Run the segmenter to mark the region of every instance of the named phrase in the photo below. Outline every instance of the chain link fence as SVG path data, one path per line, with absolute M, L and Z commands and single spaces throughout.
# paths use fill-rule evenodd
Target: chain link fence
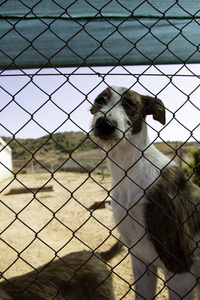
M 179 164 L 189 178 L 199 185 L 199 114 L 200 110 L 199 99 L 200 92 L 199 69 L 199 56 L 199 43 L 198 38 L 200 14 L 200 7 L 198 1 L 166 1 L 162 4 L 158 1 L 95 1 L 16 1 L 0 1 L 1 26 L 0 31 L 0 135 L 4 142 L 0 148 L 0 165 L 2 177 L 0 184 L 1 195 L 0 206 L 0 247 L 2 255 L 0 265 L 1 278 L 0 287 L 0 299 L 74 299 L 72 295 L 78 295 L 76 299 L 114 299 L 112 292 L 111 273 L 113 280 L 115 299 L 135 299 L 135 281 L 132 274 L 130 251 L 126 246 L 111 261 L 104 263 L 102 254 L 119 240 L 119 233 L 113 219 L 110 203 L 112 197 L 111 178 L 105 161 L 110 154 L 96 144 L 91 135 L 92 116 L 89 111 L 97 95 L 109 86 L 124 86 L 141 94 L 148 94 L 161 99 L 166 107 L 167 121 L 165 127 L 157 124 L 149 118 L 147 122 L 151 140 L 160 151 Z M 157 299 L 168 299 L 167 283 L 162 270 L 158 270 Z M 6 149 L 12 149 L 12 163 L 4 158 Z M 18 274 L 23 277 L 15 278 Z

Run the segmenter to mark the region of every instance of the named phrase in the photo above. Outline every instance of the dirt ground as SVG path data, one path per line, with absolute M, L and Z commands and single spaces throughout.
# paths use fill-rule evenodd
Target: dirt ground
M 36 268 L 54 258 L 56 253 L 60 256 L 73 252 L 85 249 L 95 249 L 103 252 L 115 243 L 115 237 L 120 236 L 114 226 L 112 215 L 112 211 L 106 208 L 96 210 L 92 213 L 87 209 L 96 201 L 103 201 L 107 196 L 106 189 L 110 187 L 110 177 L 106 177 L 103 181 L 101 175 L 92 174 L 90 178 L 87 174 L 57 172 L 52 178 L 50 173 L 40 174 L 19 174 L 15 180 L 9 179 L 0 182 L 1 197 L 0 208 L 0 230 L 1 234 L 0 245 L 1 252 L 0 271 L 4 277 L 8 278 L 12 276 L 19 275 L 32 270 L 32 266 Z M 132 285 L 133 281 L 130 258 L 127 254 L 126 248 L 122 254 L 113 259 L 110 264 L 115 274 L 113 275 L 116 299 L 134 299 L 134 294 Z M 53 185 L 54 192 L 37 192 L 34 197 L 32 193 L 10 195 L 6 195 L 11 189 L 25 186 L 29 188 L 41 187 L 46 184 Z M 168 299 L 167 292 L 162 285 L 162 279 L 158 283 L 158 295 L 157 299 Z M 159 277 L 163 278 L 160 272 Z

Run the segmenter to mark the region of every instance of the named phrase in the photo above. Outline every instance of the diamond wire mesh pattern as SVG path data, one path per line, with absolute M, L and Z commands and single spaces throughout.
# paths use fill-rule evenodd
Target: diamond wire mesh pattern
M 126 12 L 127 16 L 118 20 L 117 25 L 106 18 L 102 12 L 112 1 L 108 1 L 99 7 L 87 1 L 84 2 L 97 13 L 88 21 L 73 19 L 77 24 L 77 29 L 67 41 L 57 32 L 55 24 L 66 14 L 71 19 L 71 10 L 80 1 L 71 1 L 69 5 L 53 1 L 55 8 L 62 10 L 57 18 L 47 20 L 37 16 L 41 4 L 46 1 L 19 1 L 27 12 L 18 19 L 3 17 L 4 22 L 10 25 L 9 31 L 3 32 L 1 36 L 2 45 L 1 52 L 8 60 L 0 75 L 1 87 L 1 99 L 0 108 L 2 136 L 10 136 L 6 143 L 13 148 L 16 143 L 25 159 L 13 161 L 15 173 L 1 160 L 1 166 L 10 172 L 11 176 L 1 182 L 1 250 L 3 254 L 1 265 L 1 277 L 6 280 L 11 276 L 37 269 L 42 264 L 71 252 L 86 249 L 95 254 L 99 248 L 107 249 L 120 237 L 112 220 L 112 211 L 90 210 L 89 206 L 97 199 L 104 202 L 112 197 L 109 177 L 102 179 L 98 172 L 105 169 L 105 159 L 110 153 L 102 150 L 100 159 L 78 159 L 77 152 L 88 142 L 96 146 L 90 136 L 88 113 L 85 118 L 83 113 L 89 109 L 96 95 L 106 87 L 119 82 L 144 94 L 148 93 L 165 99 L 168 121 L 164 127 L 155 129 L 155 123 L 148 122 L 153 142 L 159 138 L 172 152 L 172 158 L 180 158 L 187 166 L 188 158 L 180 156 L 180 151 L 191 138 L 198 143 L 199 122 L 192 116 L 199 112 L 199 82 L 198 67 L 186 64 L 190 58 L 198 54 L 199 49 L 184 31 L 194 21 L 198 29 L 198 9 L 193 15 L 185 10 L 189 22 L 183 27 L 174 25 L 171 19 L 165 17 L 173 6 L 183 9 L 179 1 L 175 1 L 162 12 L 158 10 L 160 17 L 152 21 L 148 28 L 143 22 L 142 18 L 137 18 L 138 25 L 144 30 L 144 35 L 138 40 L 134 42 L 127 40 L 123 26 L 137 11 L 141 11 L 144 3 L 148 3 L 152 10 L 156 9 L 152 3 L 144 0 L 133 10 L 116 1 Z M 127 252 L 124 253 L 109 266 L 114 276 L 116 298 L 129 299 L 134 295 L 134 281 Z M 154 59 L 150 59 L 145 49 L 140 46 L 141 41 L 149 34 L 159 42 L 156 25 L 163 19 L 176 28 L 176 34 L 170 40 L 164 43 L 162 52 L 156 53 Z M 189 43 L 193 43 L 194 49 L 186 59 L 178 58 L 182 64 L 168 68 L 153 64 L 167 49 L 175 56 L 170 46 L 180 36 Z M 68 152 L 56 135 L 60 131 L 82 131 L 84 134 L 78 145 Z M 73 40 L 82 32 L 96 42 L 96 48 L 92 49 L 86 57 L 82 56 L 81 50 L 77 53 L 73 48 Z M 88 66 L 83 68 L 94 54 L 102 49 L 116 62 L 115 66 L 102 68 Z M 30 41 L 27 37 L 26 29 L 21 30 L 20 22 L 31 14 L 43 25 L 43 29 Z M 93 36 L 90 32 L 90 22 L 99 16 L 106 20 L 112 30 L 100 42 L 97 35 Z M 73 52 L 79 66 L 65 70 L 54 65 L 54 61 L 66 48 Z M 20 69 L 18 65 L 19 60 L 28 50 L 37 52 L 41 67 L 33 70 Z M 26 47 L 12 57 L 8 49 L 3 47 L 3 43 L 13 30 L 19 42 L 26 41 Z M 129 50 L 120 57 L 118 51 L 110 52 L 108 47 L 109 41 L 117 33 L 129 46 Z M 123 65 L 124 59 L 135 50 L 148 61 L 149 65 L 134 68 Z M 59 50 L 47 57 L 39 46 L 39 41 L 49 33 L 53 42 L 61 45 Z M 51 142 L 64 153 L 59 163 L 51 163 L 51 159 L 41 158 L 40 153 L 48 155 L 47 148 Z M 180 129 L 184 140 L 176 145 L 167 143 L 164 137 L 175 127 Z M 39 136 L 45 136 L 39 146 L 28 148 L 20 136 L 34 136 L 34 132 Z M 29 190 L 29 194 L 13 196 L 4 195 L 13 186 L 22 187 Z M 159 275 L 158 298 L 163 299 L 163 288 L 166 284 L 161 273 Z M 42 188 L 53 183 L 54 193 L 42 194 Z M 82 172 L 79 179 L 77 173 L 66 173 L 65 165 L 70 164 L 71 170 Z M 10 1 L 2 1 L 0 9 L 4 10 Z M 61 293 L 55 286 L 53 299 Z M 34 185 L 39 185 L 38 191 L 31 191 Z M 175 99 L 173 103 L 168 100 L 168 94 Z M 186 114 L 181 115 L 182 111 L 187 112 L 189 121 L 185 119 Z M 9 68 L 17 70 L 9 72 Z

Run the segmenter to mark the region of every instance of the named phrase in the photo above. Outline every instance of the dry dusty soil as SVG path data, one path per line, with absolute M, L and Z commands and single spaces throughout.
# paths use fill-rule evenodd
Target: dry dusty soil
M 6 278 L 24 273 L 32 270 L 32 266 L 36 268 L 55 257 L 55 252 L 59 257 L 68 253 L 86 249 L 95 249 L 104 251 L 114 244 L 115 238 L 119 236 L 117 231 L 114 227 L 112 216 L 112 211 L 106 208 L 96 210 L 92 213 L 87 209 L 96 201 L 101 201 L 107 198 L 107 190 L 110 186 L 110 177 L 106 177 L 103 181 L 100 175 L 92 174 L 90 178 L 87 174 L 56 172 L 52 178 L 49 173 L 41 174 L 22 174 L 17 176 L 15 180 L 9 179 L 0 182 L 1 197 L 0 208 L 0 230 L 1 234 L 0 245 L 1 255 L 0 270 Z M 133 281 L 130 258 L 126 249 L 124 249 L 123 253 L 112 260 L 110 264 L 114 271 L 115 275 L 113 275 L 116 299 L 134 299 L 134 294 L 132 285 Z M 54 190 L 51 192 L 39 192 L 34 195 L 30 193 L 7 195 L 11 188 L 17 188 L 25 186 L 29 188 L 40 187 L 45 184 L 52 185 Z M 158 295 L 157 299 L 168 299 L 167 292 L 163 287 L 162 282 L 162 273 L 159 272 L 160 279 L 158 283 Z

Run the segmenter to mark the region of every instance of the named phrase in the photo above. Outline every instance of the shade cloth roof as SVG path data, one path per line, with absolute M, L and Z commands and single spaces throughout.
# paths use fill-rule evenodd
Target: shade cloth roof
M 200 39 L 200 0 L 166 0 L 151 0 L 147 1 L 137 0 L 113 0 L 109 1 L 99 0 L 92 1 L 76 0 L 54 0 L 26 0 L 20 1 L 12 0 L 4 1 L 0 0 L 0 69 L 60 67 L 123 65 L 160 64 L 193 63 L 200 63 L 200 53 L 199 49 Z

